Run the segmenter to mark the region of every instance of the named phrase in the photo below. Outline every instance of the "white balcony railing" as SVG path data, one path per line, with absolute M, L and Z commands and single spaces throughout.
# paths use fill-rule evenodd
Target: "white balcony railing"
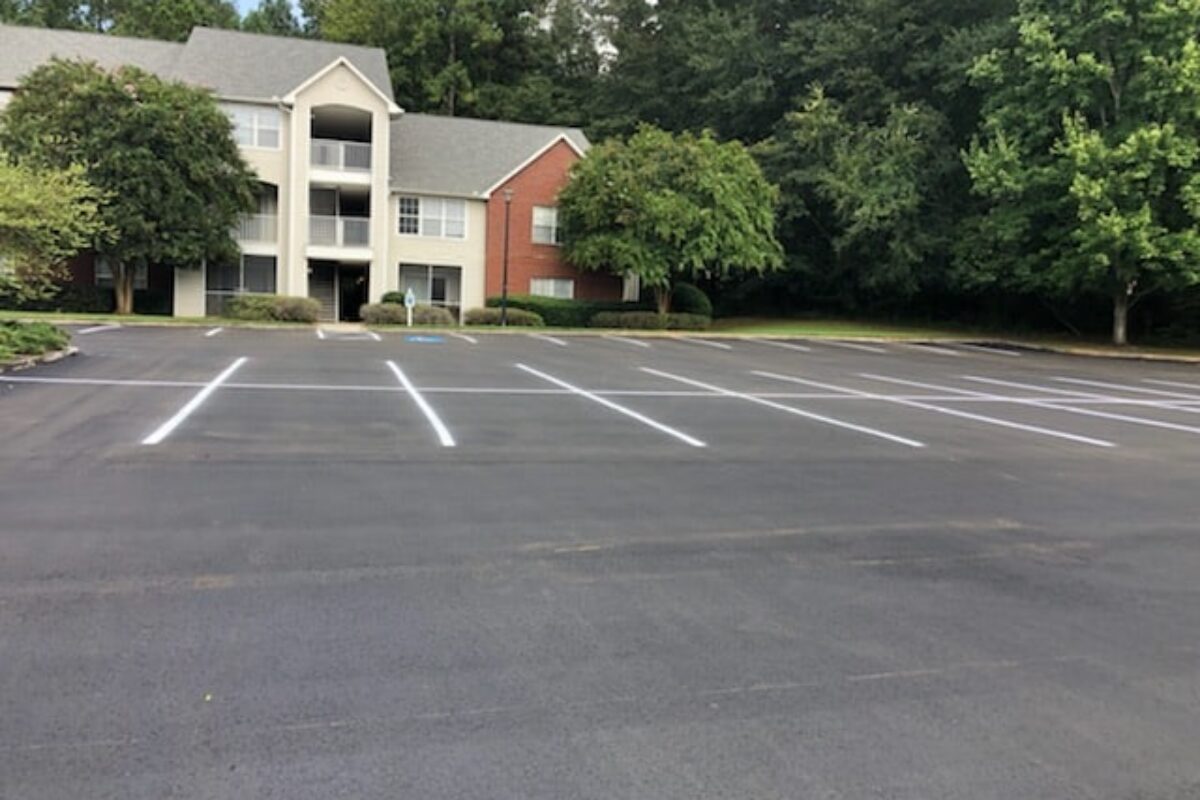
M 311 166 L 339 171 L 366 172 L 371 171 L 371 144 L 367 143 L 322 139 L 313 139 L 311 145 Z
M 277 239 L 277 217 L 273 215 L 253 214 L 243 216 L 234 230 L 234 236 L 237 241 L 249 243 L 275 243 Z
M 309 221 L 309 244 L 323 246 L 370 247 L 370 218 L 312 215 Z

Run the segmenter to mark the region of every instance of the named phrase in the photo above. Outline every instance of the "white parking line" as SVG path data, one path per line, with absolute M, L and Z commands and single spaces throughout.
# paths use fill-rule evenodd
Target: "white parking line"
M 367 336 L 374 341 L 378 342 L 382 341 L 380 335 L 372 331 L 367 331 Z
M 78 331 L 77 335 L 87 335 L 119 329 L 122 326 L 118 324 L 106 324 L 102 325 L 92 326 Z
M 157 445 L 165 439 L 196 410 L 241 366 L 247 361 L 247 357 L 240 357 L 216 377 L 202 388 L 197 394 L 174 415 L 141 442 L 142 445 Z
M 606 335 L 604 338 L 644 348 L 649 348 L 652 346 L 647 342 L 627 337 L 615 335 Z
M 779 348 L 792 350 L 800 352 L 812 352 L 812 348 L 788 342 L 762 338 L 756 338 L 751 340 L 761 344 Z
M 831 346 L 838 347 L 879 354 L 888 354 L 887 350 L 881 347 L 852 342 L 836 340 L 821 340 L 820 343 Z
M 478 344 L 478 339 L 475 337 L 463 334 L 457 333 L 451 333 L 450 335 L 455 338 L 465 341 L 473 345 Z
M 730 345 L 725 343 L 690 337 L 683 336 L 675 337 L 677 341 L 690 343 L 725 350 L 731 350 L 734 348 Z
M 1045 400 L 1021 400 L 1020 405 L 1027 405 L 1056 410 L 1062 412 L 1094 417 L 1132 424 L 1177 431 L 1200 435 L 1200 428 L 1180 424 L 1110 412 L 1068 406 Z M 1086 397 L 1086 393 L 1075 392 L 1075 393 L 1041 387 L 1033 385 L 974 376 L 963 376 L 967 380 L 990 385 L 1005 386 L 1027 390 L 1062 395 L 1082 395 Z
M 930 344 L 918 343 L 902 343 L 902 346 L 914 350 L 947 356 L 958 357 L 964 357 L 963 353 L 944 347 Z
M 955 343 L 955 347 L 994 355 L 998 355 L 1010 357 L 1022 357 L 1022 354 L 1016 351 L 997 347 L 993 347 L 964 343 Z
M 1023 431 L 1100 447 L 1114 447 L 1114 443 L 1057 430 L 1023 424 L 1006 420 L 903 398 L 873 395 L 859 390 L 801 379 L 772 373 L 756 372 L 755 374 L 788 382 L 828 390 L 835 390 L 858 396 L 879 399 L 901 405 L 981 423 Z
M 323 330 L 321 327 L 317 327 L 316 331 L 316 335 L 318 339 L 323 340 L 326 338 Z
M 837 419 L 805 411 L 748 394 L 738 392 L 647 367 L 641 367 L 644 372 L 730 397 L 736 398 L 815 421 L 875 437 L 914 448 L 924 448 L 924 444 L 918 441 L 898 436 L 879 430 L 842 421 Z
M 1144 379 L 1144 382 L 1157 385 L 1169 386 L 1194 390 L 1200 390 L 1200 384 L 1193 384 L 1181 382 L 1165 380 Z
M 391 360 L 386 362 L 403 387 L 411 396 L 418 407 L 423 413 L 435 431 L 443 447 L 451 448 L 457 446 L 448 429 L 437 414 L 400 368 Z
M 1100 381 L 1096 381 L 1063 377 L 1055 377 L 1056 381 L 1070 384 L 1125 391 L 1173 399 L 1178 402 L 1157 401 L 1152 404 L 1156 407 L 1171 409 L 1191 413 L 1200 413 L 1200 409 L 1190 407 L 1187 402 L 1200 400 L 1198 396 L 1175 391 L 1167 391 L 1122 385 Z M 1094 399 L 1102 396 L 1088 393 L 1085 397 Z
M 527 334 L 532 338 L 533 338 L 548 342 L 557 346 L 564 347 L 568 346 L 567 342 L 559 338 L 543 334 Z
M 225 329 L 222 327 L 216 327 L 206 332 L 204 335 L 207 339 L 215 336 L 221 333 Z
M 606 399 L 598 395 L 523 364 L 519 363 L 515 367 L 528 373 L 619 413 L 629 417 L 645 425 L 675 438 L 693 447 L 703 448 L 707 445 L 702 441 L 678 430 L 650 418 L 638 412 Z

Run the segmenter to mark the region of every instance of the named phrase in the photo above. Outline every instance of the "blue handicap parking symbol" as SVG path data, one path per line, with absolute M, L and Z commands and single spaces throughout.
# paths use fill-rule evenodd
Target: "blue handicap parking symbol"
M 414 343 L 435 344 L 439 344 L 444 342 L 444 337 L 439 336 L 419 335 L 410 335 L 405 337 L 405 341 Z

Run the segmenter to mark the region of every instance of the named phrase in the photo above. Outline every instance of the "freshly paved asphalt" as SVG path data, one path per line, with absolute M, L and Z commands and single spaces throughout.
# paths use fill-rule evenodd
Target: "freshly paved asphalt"
M 80 356 L 0 380 L 0 799 L 59 798 L 904 798 L 1181 800 L 1200 797 L 1200 370 L 1190 367 L 882 345 L 882 353 L 797 341 L 806 351 L 735 340 L 727 350 L 685 341 L 568 338 L 566 346 L 518 335 L 417 344 L 394 332 L 376 340 L 318 339 L 309 331 L 120 329 L 79 336 Z M 240 356 L 248 360 L 157 446 L 140 443 Z M 519 362 L 707 444 L 703 449 L 521 369 Z M 457 444 L 445 448 L 413 398 L 401 390 L 387 360 L 403 369 Z M 660 373 L 755 396 L 718 396 Z M 1050 390 L 968 381 L 965 375 Z M 838 388 L 787 383 L 759 372 Z

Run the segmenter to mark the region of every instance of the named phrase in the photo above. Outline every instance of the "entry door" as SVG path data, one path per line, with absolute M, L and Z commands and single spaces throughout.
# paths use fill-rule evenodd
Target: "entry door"
M 322 321 L 337 321 L 337 267 L 331 263 L 311 262 L 309 268 L 309 297 L 318 301 L 321 307 L 319 316 Z

